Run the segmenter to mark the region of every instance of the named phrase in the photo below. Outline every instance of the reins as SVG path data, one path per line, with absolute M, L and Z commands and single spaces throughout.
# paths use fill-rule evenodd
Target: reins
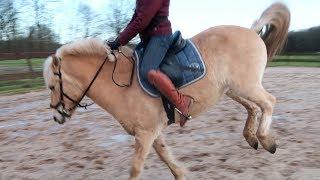
M 115 84 L 120 87 L 130 87 L 132 84 L 134 72 L 135 66 L 134 68 L 135 64 L 133 57 L 131 57 L 131 58 L 127 56 L 120 50 L 118 52 L 122 54 L 132 65 L 133 66 L 132 69 L 129 83 L 127 84 L 123 84 L 121 85 L 116 82 L 114 78 L 114 74 L 117 66 L 117 61 L 118 61 L 117 57 L 115 60 L 115 64 L 112 72 L 112 79 L 114 83 Z M 112 54 L 116 57 L 115 55 L 112 51 Z
M 82 100 L 86 95 L 89 90 L 96 79 L 100 73 L 104 65 L 108 59 L 108 57 L 106 57 L 103 62 L 100 66 L 92 80 L 85 91 L 84 92 L 81 97 L 77 102 L 76 100 L 76 103 L 72 109 L 73 110 L 77 107 L 79 107 L 87 109 L 87 107 L 93 105 L 94 103 L 83 105 L 80 104 L 80 103 Z

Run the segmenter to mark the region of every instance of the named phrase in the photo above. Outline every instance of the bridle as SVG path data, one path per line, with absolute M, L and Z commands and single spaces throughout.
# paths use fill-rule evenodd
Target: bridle
M 59 81 L 60 97 L 59 101 L 56 105 L 50 104 L 50 108 L 56 109 L 58 113 L 64 118 L 69 118 L 72 116 L 68 113 L 70 112 L 78 107 L 87 109 L 87 107 L 93 105 L 93 103 L 87 104 L 82 104 L 80 103 L 87 93 L 99 75 L 103 67 L 107 61 L 108 60 L 108 56 L 107 56 L 99 67 L 93 78 L 88 86 L 81 96 L 78 100 L 75 100 L 68 95 L 64 92 L 63 85 L 61 69 L 61 64 L 59 67 L 58 72 L 53 72 L 54 75 L 59 77 Z M 123 52 L 119 50 L 118 52 L 122 54 L 125 58 L 133 64 L 130 80 L 128 84 L 121 85 L 117 83 L 114 79 L 114 73 L 117 65 L 117 61 L 118 61 L 113 51 L 111 53 L 116 59 L 115 58 L 115 63 L 112 74 L 112 79 L 115 84 L 120 87 L 130 87 L 132 83 L 133 79 L 133 77 L 135 66 L 134 59 L 132 58 L 127 57 Z M 66 109 L 65 106 L 65 99 L 63 98 L 66 98 L 72 102 L 74 104 L 72 108 Z M 60 63 L 62 60 L 60 57 L 59 59 Z M 52 90 L 54 88 L 48 87 Z M 55 58 L 57 57 L 52 57 Z

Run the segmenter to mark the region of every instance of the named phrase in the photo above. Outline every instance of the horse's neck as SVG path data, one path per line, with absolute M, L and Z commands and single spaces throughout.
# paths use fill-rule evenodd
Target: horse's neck
M 112 71 L 115 64 L 108 62 L 99 76 L 90 89 L 88 95 L 94 102 L 114 116 L 118 121 L 124 121 L 128 118 L 134 118 L 130 115 L 130 111 L 143 111 L 145 104 L 146 100 L 152 99 L 146 95 L 141 89 L 138 83 L 137 78 L 135 73 L 131 87 L 120 87 L 115 84 L 112 80 Z M 114 74 L 114 79 L 120 84 L 129 83 L 132 67 L 131 63 L 124 59 L 118 59 L 118 64 L 116 70 Z

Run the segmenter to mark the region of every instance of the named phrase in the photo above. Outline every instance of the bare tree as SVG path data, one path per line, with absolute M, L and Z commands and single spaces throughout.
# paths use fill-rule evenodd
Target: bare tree
M 104 30 L 103 34 L 104 33 L 108 33 L 111 39 L 112 38 L 117 37 L 119 34 L 127 25 L 130 22 L 132 14 L 133 14 L 134 2 L 133 0 L 118 0 L 116 1 L 112 1 L 112 4 L 111 4 L 109 13 L 107 14 L 108 16 L 103 22 L 101 26 L 99 28 Z
M 91 30 L 90 32 L 92 22 L 94 18 L 94 16 L 95 16 L 93 11 L 92 10 L 88 5 L 81 3 L 79 6 L 78 11 L 81 16 L 82 22 L 82 24 L 84 28 L 84 37 L 89 37 L 91 34 Z
M 130 20 L 130 17 L 127 10 L 128 7 L 124 6 L 125 2 L 126 1 L 117 1 L 112 10 L 111 17 L 110 15 L 109 22 L 109 28 L 117 35 L 123 30 Z
M 38 27 L 40 27 L 41 22 L 43 19 L 43 13 L 44 5 L 39 2 L 39 0 L 33 0 L 33 6 L 35 14 L 35 25 Z
M 0 40 L 7 40 L 15 38 L 18 35 L 17 30 L 17 25 L 18 27 L 17 21 L 18 17 L 18 12 L 14 6 L 13 0 L 0 0 Z
M 43 39 L 43 36 L 46 36 L 46 33 L 41 31 L 44 30 L 43 26 L 48 23 L 49 19 L 48 20 L 47 15 L 48 13 L 46 11 L 45 4 L 40 2 L 40 0 L 32 0 L 33 4 L 33 7 L 35 15 L 35 25 L 30 28 L 36 28 L 36 30 L 29 32 L 37 32 L 37 39 Z M 32 33 L 31 36 L 33 36 Z

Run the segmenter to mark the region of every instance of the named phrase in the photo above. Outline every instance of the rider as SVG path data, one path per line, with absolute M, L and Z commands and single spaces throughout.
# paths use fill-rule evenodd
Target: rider
M 145 52 L 141 64 L 141 71 L 142 77 L 148 78 L 149 83 L 158 89 L 162 95 L 164 95 L 183 115 L 179 125 L 183 126 L 189 114 L 189 107 L 192 101 L 190 97 L 182 94 L 177 90 L 172 82 L 166 74 L 163 73 L 158 69 L 169 48 L 170 44 L 170 38 L 172 34 L 171 24 L 168 18 L 169 14 L 169 8 L 170 0 L 136 0 L 136 7 L 135 12 L 130 22 L 114 41 L 107 43 L 113 51 L 120 47 L 125 45 L 138 34 L 139 34 L 142 43 L 145 47 Z

